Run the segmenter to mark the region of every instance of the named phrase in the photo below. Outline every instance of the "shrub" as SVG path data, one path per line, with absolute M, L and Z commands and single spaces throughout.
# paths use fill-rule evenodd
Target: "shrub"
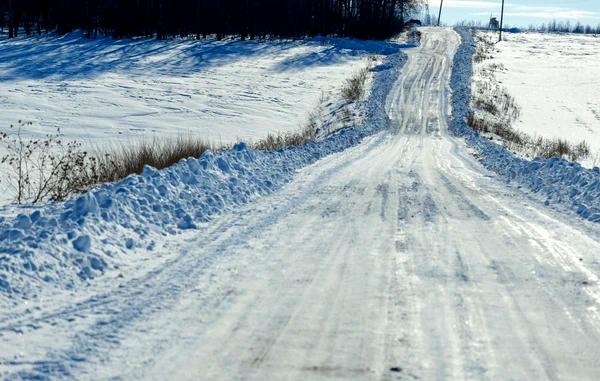
M 202 140 L 191 137 L 145 142 L 119 147 L 108 153 L 103 153 L 98 150 L 94 153 L 85 150 L 80 142 L 66 140 L 59 130 L 40 139 L 25 139 L 22 134 L 22 128 L 32 123 L 19 121 L 17 127 L 11 125 L 9 132 L 0 132 L 0 143 L 4 146 L 6 153 L 0 161 L 6 168 L 6 174 L 2 180 L 14 191 L 16 204 L 35 204 L 45 200 L 63 200 L 72 195 L 82 193 L 101 183 L 117 181 L 132 174 L 140 174 L 146 164 L 159 169 L 165 168 L 176 163 L 184 158 L 198 157 L 207 150 L 215 148 Z
M 15 203 L 20 204 L 35 204 L 45 200 L 63 200 L 71 196 L 82 193 L 101 183 L 118 181 L 132 174 L 141 174 L 145 165 L 159 169 L 163 169 L 175 164 L 184 158 L 199 157 L 208 150 L 226 149 L 226 146 L 215 146 L 203 140 L 191 136 L 139 142 L 127 145 L 122 145 L 108 150 L 110 153 L 100 149 L 90 151 L 84 150 L 81 142 L 65 140 L 60 130 L 41 139 L 25 139 L 20 130 L 31 123 L 19 122 L 18 127 L 11 126 L 11 132 L 0 132 L 0 141 L 4 146 L 6 153 L 0 161 L 7 169 L 2 181 L 15 191 Z M 300 131 L 283 134 L 271 134 L 252 145 L 254 149 L 272 151 L 288 147 L 301 145 L 315 139 L 315 134 L 321 123 L 320 116 L 315 112 L 310 114 L 306 127 Z
M 86 184 L 96 182 L 100 174 L 101 167 L 97 159 L 81 148 L 81 143 L 64 140 L 59 128 L 54 134 L 48 134 L 42 139 L 27 139 L 23 137 L 22 132 L 23 127 L 30 126 L 30 122 L 19 121 L 16 127 L 11 125 L 9 131 L 0 133 L 0 142 L 4 147 L 6 152 L 0 161 L 6 168 L 6 176 L 2 179 L 15 192 L 15 202 L 19 204 L 26 203 L 34 204 L 45 199 L 59 200 L 70 194 L 80 192 L 88 188 Z

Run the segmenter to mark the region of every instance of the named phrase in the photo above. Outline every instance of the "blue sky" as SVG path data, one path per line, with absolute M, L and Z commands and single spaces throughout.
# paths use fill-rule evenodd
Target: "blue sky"
M 526 26 L 530 24 L 538 25 L 552 20 L 563 21 L 579 22 L 596 26 L 600 24 L 600 0 L 505 0 L 505 24 L 513 26 Z M 442 22 L 449 24 L 462 20 L 477 20 L 488 21 L 491 14 L 500 16 L 501 0 L 444 0 L 444 5 L 442 13 Z M 429 0 L 431 14 L 437 16 L 440 0 Z

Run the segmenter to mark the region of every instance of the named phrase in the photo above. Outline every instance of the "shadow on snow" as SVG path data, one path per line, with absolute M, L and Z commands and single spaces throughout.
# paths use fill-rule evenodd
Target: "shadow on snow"
M 48 36 L 22 37 L 9 40 L 5 38 L 0 39 L 0 81 L 52 78 L 58 80 L 93 78 L 106 73 L 119 72 L 147 75 L 172 75 L 185 76 L 196 72 L 234 63 L 249 57 L 264 57 L 265 61 L 276 71 L 298 71 L 308 67 L 325 66 L 339 64 L 358 55 L 369 54 L 379 54 L 388 55 L 396 53 L 405 46 L 391 43 L 374 41 L 363 41 L 345 38 L 316 38 L 305 40 L 278 40 L 256 41 L 226 40 L 183 40 L 179 39 L 162 41 L 147 38 L 117 40 L 106 38 L 91 40 L 78 33 L 73 33 L 63 36 Z

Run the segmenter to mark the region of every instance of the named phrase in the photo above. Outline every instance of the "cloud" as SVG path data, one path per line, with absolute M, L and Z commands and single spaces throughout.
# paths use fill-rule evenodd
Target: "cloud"
M 600 17 L 597 13 L 585 11 L 576 10 L 572 9 L 557 9 L 555 10 L 549 9 L 545 10 L 536 11 L 506 12 L 505 15 L 507 16 L 520 17 L 530 17 L 537 18 L 556 19 L 558 20 L 563 19 L 600 19 Z
M 498 1 L 494 2 L 490 1 L 482 1 L 460 0 L 444 0 L 444 7 L 447 8 L 475 9 L 494 9 L 500 7 Z M 440 3 L 440 0 L 434 0 L 429 3 L 431 7 L 439 7 Z
M 505 15 L 515 17 L 543 18 L 550 19 L 600 19 L 600 14 L 596 12 L 582 10 L 564 7 L 538 6 L 533 6 L 521 5 L 508 2 L 505 5 Z M 468 9 L 479 10 L 486 10 L 486 12 L 481 12 L 473 13 L 473 15 L 488 15 L 490 10 L 500 10 L 500 1 L 457 0 L 444 0 L 444 8 Z M 435 8 L 440 6 L 440 0 L 432 0 L 429 5 Z

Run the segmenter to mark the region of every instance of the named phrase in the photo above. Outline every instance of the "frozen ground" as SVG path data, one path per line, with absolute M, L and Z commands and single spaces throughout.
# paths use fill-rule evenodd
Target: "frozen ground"
M 600 374 L 599 353 L 600 327 L 600 225 L 576 218 L 559 207 L 592 195 L 600 186 L 597 173 L 561 161 L 523 162 L 467 129 L 463 119 L 468 111 L 472 40 L 461 44 L 459 35 L 448 29 L 424 29 L 422 47 L 407 50 L 409 58 L 399 78 L 396 73 L 405 60 L 399 55 L 378 68 L 369 102 L 369 118 L 363 128 L 345 129 L 313 144 L 273 153 L 257 152 L 238 145 L 235 150 L 189 160 L 159 173 L 152 170 L 66 204 L 59 204 L 13 219 L 0 220 L 2 249 L 12 248 L 1 269 L 0 300 L 7 312 L 0 315 L 0 376 L 10 379 L 187 379 L 191 380 L 336 379 L 474 379 L 478 380 L 533 379 L 596 380 Z M 555 192 L 553 174 L 559 176 L 557 186 L 570 193 L 552 199 L 552 210 L 539 199 Z M 187 233 L 172 235 L 168 232 L 188 228 Z M 598 198 L 591 198 L 589 209 L 598 205 Z M 587 189 L 578 182 L 588 179 Z
M 506 70 L 497 71 L 496 76 L 514 97 L 522 108 L 521 117 L 513 126 L 529 134 L 551 138 L 560 137 L 576 144 L 583 140 L 588 142 L 594 154 L 600 154 L 600 37 L 589 35 L 563 34 L 523 33 L 514 34 L 507 33 L 504 41 L 497 45 L 499 51 L 489 63 L 503 64 Z M 596 165 L 600 165 L 600 158 Z

